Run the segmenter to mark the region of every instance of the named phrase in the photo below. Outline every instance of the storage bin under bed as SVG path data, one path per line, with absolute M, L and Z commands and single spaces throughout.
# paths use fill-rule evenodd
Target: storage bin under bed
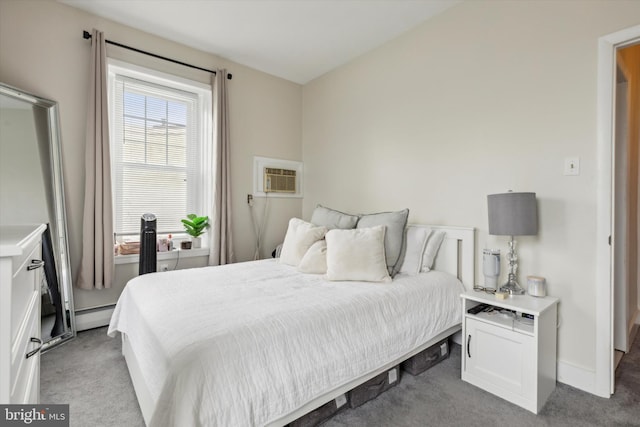
M 378 375 L 348 392 L 349 407 L 355 408 L 375 398 L 382 393 L 397 385 L 400 379 L 400 367 L 399 365 Z
M 329 402 L 310 412 L 290 423 L 288 427 L 315 427 L 333 416 L 348 406 L 347 403 L 348 396 L 344 394 Z
M 414 375 L 420 374 L 449 357 L 450 351 L 447 337 L 437 343 L 410 358 L 389 370 L 382 373 L 333 400 L 308 413 L 289 424 L 289 427 L 314 427 L 319 425 L 347 407 L 356 408 L 378 396 L 398 384 L 400 380 L 400 369 Z
M 450 352 L 449 349 L 448 338 L 446 338 L 441 341 L 426 349 L 401 363 L 402 370 L 414 375 L 419 375 L 440 362 L 449 357 Z

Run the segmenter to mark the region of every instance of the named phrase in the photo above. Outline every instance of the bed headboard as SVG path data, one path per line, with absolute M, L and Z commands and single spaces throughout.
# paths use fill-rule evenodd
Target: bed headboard
M 434 268 L 435 270 L 447 272 L 454 275 L 459 278 L 467 290 L 473 289 L 475 279 L 475 229 L 472 227 L 456 227 L 413 224 L 409 224 L 408 227 L 420 227 L 441 230 L 446 232 L 445 238 L 441 246 L 435 259 Z

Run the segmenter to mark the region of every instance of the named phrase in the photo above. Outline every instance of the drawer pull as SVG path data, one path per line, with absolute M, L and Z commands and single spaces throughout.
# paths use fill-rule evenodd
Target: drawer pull
M 471 358 L 470 349 L 470 344 L 471 336 L 469 333 L 467 340 L 467 353 L 469 358 Z
M 27 270 L 29 271 L 37 269 L 43 267 L 45 263 L 43 260 L 32 259 L 31 262 L 31 264 L 27 266 Z
M 37 347 L 37 348 L 27 353 L 26 356 L 27 359 L 33 356 L 39 352 L 41 351 L 43 344 L 42 340 L 38 338 L 34 337 L 31 337 L 29 342 L 41 344 Z

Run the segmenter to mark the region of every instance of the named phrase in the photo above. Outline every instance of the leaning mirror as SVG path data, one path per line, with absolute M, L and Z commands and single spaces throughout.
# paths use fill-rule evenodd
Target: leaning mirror
M 42 239 L 42 250 L 45 263 L 41 291 L 41 320 L 43 351 L 72 338 L 76 335 L 73 303 L 72 284 L 69 257 L 61 155 L 61 145 L 57 103 L 25 92 L 16 88 L 0 83 L 0 225 L 18 225 L 44 223 L 47 227 Z

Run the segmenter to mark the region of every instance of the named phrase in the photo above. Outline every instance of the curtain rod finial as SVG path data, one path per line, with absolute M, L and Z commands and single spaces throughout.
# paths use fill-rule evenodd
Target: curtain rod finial
M 88 31 L 84 30 L 83 33 L 83 37 L 84 39 L 88 39 L 92 38 L 91 32 L 90 34 Z

